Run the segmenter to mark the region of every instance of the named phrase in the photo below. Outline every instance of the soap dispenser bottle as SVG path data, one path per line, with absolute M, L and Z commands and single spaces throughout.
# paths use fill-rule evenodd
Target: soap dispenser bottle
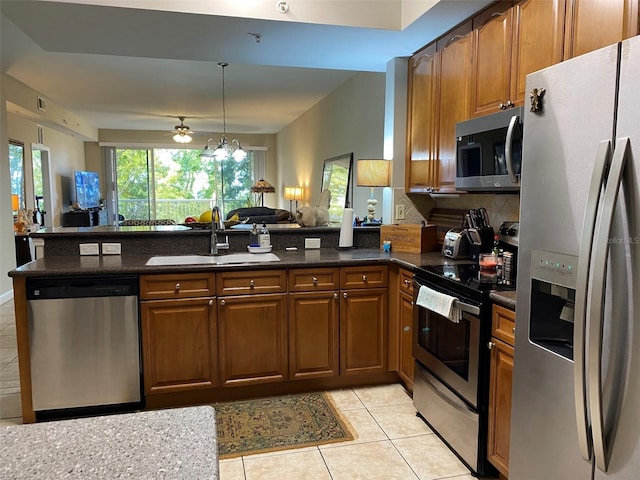
M 259 247 L 263 248 L 271 246 L 270 235 L 269 231 L 266 226 L 266 222 L 265 224 L 264 222 L 260 230 L 259 237 Z
M 249 246 L 252 247 L 259 247 L 260 245 L 257 224 L 253 223 L 252 228 L 250 232 Z

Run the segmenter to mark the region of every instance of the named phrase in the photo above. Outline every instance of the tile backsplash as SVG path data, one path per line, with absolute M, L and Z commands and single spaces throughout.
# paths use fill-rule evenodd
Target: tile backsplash
M 394 211 L 396 205 L 401 204 L 405 205 L 405 220 L 399 223 L 417 223 L 427 219 L 432 208 L 450 208 L 467 210 L 473 208 L 486 207 L 491 223 L 496 229 L 503 221 L 519 221 L 520 194 L 462 194 L 458 196 L 445 196 L 433 198 L 427 194 L 406 194 L 403 189 L 397 187 L 394 191 Z

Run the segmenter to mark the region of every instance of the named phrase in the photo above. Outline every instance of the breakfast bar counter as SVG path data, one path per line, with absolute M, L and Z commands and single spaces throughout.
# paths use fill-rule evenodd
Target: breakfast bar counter
M 93 479 L 116 478 L 181 479 L 219 479 L 215 416 L 213 408 L 209 406 L 192 407 L 159 410 L 4 427 L 0 431 L 0 442 L 3 460 L 0 466 L 0 478 L 25 479 L 65 479 L 72 478 Z

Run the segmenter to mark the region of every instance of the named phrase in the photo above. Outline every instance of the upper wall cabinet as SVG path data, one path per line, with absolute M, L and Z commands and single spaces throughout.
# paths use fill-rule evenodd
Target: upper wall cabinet
M 513 2 L 498 2 L 476 16 L 473 20 L 474 50 L 473 54 L 472 109 L 472 116 L 480 116 L 518 105 L 523 105 L 525 100 L 525 78 L 527 74 L 562 61 L 565 4 L 565 0 L 526 0 L 514 5 Z
M 412 56 L 409 61 L 409 84 L 408 125 L 408 165 L 405 184 L 407 191 L 426 191 L 436 186 L 437 172 L 437 153 L 438 89 L 439 56 L 436 51 L 436 44 L 434 43 Z
M 456 123 L 468 119 L 470 115 L 472 50 L 473 40 L 471 22 L 467 22 L 437 42 L 437 48 L 440 53 L 440 88 L 439 99 L 440 103 L 438 139 L 438 191 L 443 192 L 450 192 L 455 191 L 456 144 L 455 131 Z
M 568 59 L 615 43 L 638 34 L 639 25 L 638 0 L 567 0 L 567 18 L 565 36 L 564 58 Z

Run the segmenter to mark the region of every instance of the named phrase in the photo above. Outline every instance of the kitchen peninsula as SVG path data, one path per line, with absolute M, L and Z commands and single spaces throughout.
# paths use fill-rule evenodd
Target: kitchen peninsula
M 149 408 L 198 404 L 221 400 L 398 381 L 398 365 L 400 328 L 397 312 L 399 272 L 412 270 L 416 266 L 445 261 L 437 252 L 419 254 L 385 253 L 379 250 L 379 228 L 365 227 L 354 230 L 354 249 L 337 250 L 338 228 L 314 228 L 271 231 L 272 243 L 279 261 L 259 263 L 148 266 L 147 261 L 154 255 L 204 254 L 209 251 L 210 232 L 171 227 L 95 227 L 41 231 L 33 236 L 44 241 L 45 256 L 8 273 L 13 278 L 21 385 L 23 421 L 29 423 L 37 420 L 32 401 L 32 381 L 27 293 L 28 283 L 37 279 L 54 279 L 63 283 L 79 277 L 103 277 L 135 276 L 139 283 L 140 336 L 144 407 Z M 120 243 L 122 255 L 79 256 L 80 243 Z M 227 231 L 231 248 L 219 258 L 245 251 L 249 232 Z M 321 249 L 304 249 L 304 238 L 321 238 Z

